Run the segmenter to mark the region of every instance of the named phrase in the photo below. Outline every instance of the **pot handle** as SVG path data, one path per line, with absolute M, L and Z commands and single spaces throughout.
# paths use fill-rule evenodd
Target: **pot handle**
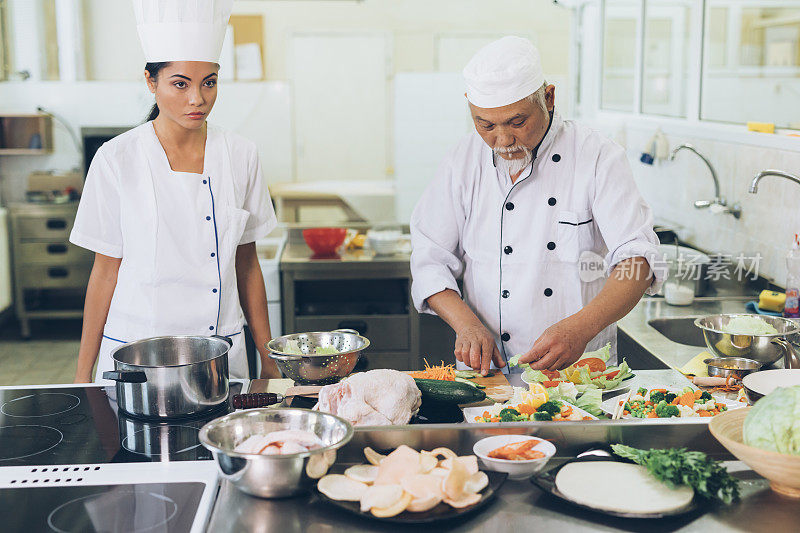
M 225 341 L 229 346 L 229 348 L 232 347 L 233 343 L 232 339 L 228 337 L 219 335 L 214 335 L 210 337 Z
M 102 377 L 105 379 L 112 380 L 121 383 L 144 383 L 148 381 L 145 373 L 141 371 L 104 371 Z
M 800 356 L 798 356 L 798 352 L 794 349 L 793 344 L 788 341 L 784 338 L 776 338 L 771 341 L 771 343 L 780 347 L 783 352 L 784 368 L 789 369 L 795 369 L 800 368 Z

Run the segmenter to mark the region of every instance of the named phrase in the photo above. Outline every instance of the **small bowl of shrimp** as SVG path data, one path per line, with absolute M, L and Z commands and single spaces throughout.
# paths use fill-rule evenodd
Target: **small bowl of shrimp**
M 519 480 L 525 479 L 540 471 L 555 453 L 556 448 L 551 442 L 530 436 L 522 435 L 496 435 L 479 440 L 473 447 L 473 451 L 479 458 L 484 467 L 489 470 L 508 473 L 510 479 Z

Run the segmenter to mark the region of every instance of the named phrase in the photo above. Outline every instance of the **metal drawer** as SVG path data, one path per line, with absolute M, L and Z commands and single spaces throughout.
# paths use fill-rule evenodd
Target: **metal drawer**
M 36 240 L 67 241 L 74 222 L 74 214 L 67 215 L 61 214 L 54 214 L 47 216 L 19 216 L 16 222 L 17 239 L 22 240 Z
M 408 350 L 410 345 L 410 332 L 408 316 L 390 316 L 367 315 L 363 316 L 297 316 L 295 320 L 297 332 L 326 331 L 343 328 L 354 329 L 371 341 L 369 351 L 397 351 Z
M 30 265 L 21 269 L 19 281 L 23 289 L 30 288 L 86 288 L 91 271 L 91 267 L 87 265 L 74 265 L 70 266 L 48 265 Z
M 94 254 L 91 252 L 67 242 L 54 242 L 50 243 L 40 242 L 22 242 L 19 246 L 19 253 L 17 261 L 24 269 L 25 265 L 36 264 L 61 265 L 68 264 L 86 265 L 92 263 Z

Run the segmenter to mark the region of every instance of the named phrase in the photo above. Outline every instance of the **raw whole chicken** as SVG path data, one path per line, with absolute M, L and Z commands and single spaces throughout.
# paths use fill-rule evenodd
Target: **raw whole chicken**
M 377 369 L 352 375 L 338 383 L 322 387 L 319 393 L 319 400 L 314 409 L 333 414 L 345 419 L 357 426 L 389 425 L 406 425 L 421 405 L 421 394 L 412 377 L 402 372 L 389 369 Z
M 307 431 L 290 429 L 286 430 L 275 431 L 267 434 L 252 435 L 235 447 L 234 451 L 241 453 L 254 453 L 266 455 L 282 455 L 307 452 L 324 446 L 324 442 L 313 433 Z

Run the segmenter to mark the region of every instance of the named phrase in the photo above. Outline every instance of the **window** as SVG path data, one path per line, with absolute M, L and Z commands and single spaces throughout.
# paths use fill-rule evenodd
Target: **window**
M 736 1 L 707 0 L 704 39 L 705 52 L 702 85 L 701 119 L 734 123 L 757 122 L 770 122 L 779 127 L 800 128 L 800 107 L 796 104 L 800 98 L 800 2 L 766 0 Z

